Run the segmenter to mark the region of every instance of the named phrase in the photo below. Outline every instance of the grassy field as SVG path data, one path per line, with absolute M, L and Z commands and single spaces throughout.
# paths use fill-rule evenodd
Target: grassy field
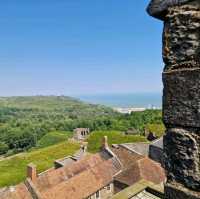
M 67 141 L 68 138 L 72 137 L 73 133 L 71 132 L 57 131 L 53 131 L 55 132 L 51 132 L 47 134 L 40 139 L 38 143 L 38 148 L 42 148 L 50 146 L 57 144 L 61 142 Z
M 142 136 L 136 135 L 123 135 L 121 132 L 117 131 L 95 131 L 97 132 L 93 132 L 89 137 L 87 141 L 88 141 L 88 151 L 92 153 L 98 152 L 101 146 L 103 136 L 107 136 L 108 137 L 108 141 L 110 145 L 113 144 L 129 143 L 136 142 L 147 142 L 146 138 Z
M 12 158 L 6 160 L 0 161 L 0 187 L 8 186 L 10 185 L 14 185 L 24 180 L 26 176 L 26 168 L 27 164 L 32 163 L 36 164 L 38 172 L 41 172 L 47 170 L 47 169 L 52 167 L 53 165 L 54 160 L 59 159 L 61 158 L 72 154 L 79 149 L 79 145 L 74 143 L 64 142 L 59 144 L 49 147 L 43 149 L 39 149 L 31 152 L 21 154 Z

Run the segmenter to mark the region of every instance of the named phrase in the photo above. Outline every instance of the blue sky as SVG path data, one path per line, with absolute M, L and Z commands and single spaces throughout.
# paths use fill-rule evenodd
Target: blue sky
M 123 93 L 146 92 L 160 92 L 162 88 L 161 73 L 163 65 L 161 54 L 161 41 L 162 23 L 148 16 L 145 11 L 147 5 L 150 0 L 38 0 L 11 0 L 7 1 L 0 1 L 0 96 L 17 95 L 35 95 L 39 94 L 48 95 L 52 94 L 57 95 L 72 95 L 106 93 Z

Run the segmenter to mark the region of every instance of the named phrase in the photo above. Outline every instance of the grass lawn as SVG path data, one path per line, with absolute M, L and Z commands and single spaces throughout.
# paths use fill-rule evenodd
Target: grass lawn
M 26 168 L 27 164 L 32 163 L 36 164 L 37 165 L 37 169 L 39 173 L 44 171 L 53 166 L 53 164 L 54 160 L 59 159 L 66 156 L 71 155 L 76 152 L 79 148 L 79 145 L 74 143 L 64 142 L 59 144 L 45 148 L 36 150 L 31 152 L 24 153 L 14 157 L 6 160 L 0 161 L 0 187 L 8 186 L 10 185 L 14 185 L 22 181 L 26 178 Z
M 53 131 L 55 132 L 51 132 L 47 134 L 40 139 L 38 143 L 38 148 L 42 148 L 50 146 L 57 144 L 61 142 L 67 141 L 68 138 L 72 137 L 73 133 L 72 132 L 58 131 Z
M 120 132 L 116 131 L 96 131 L 92 133 L 87 140 L 88 142 L 88 151 L 92 153 L 98 152 L 101 146 L 103 136 L 107 136 L 108 137 L 108 141 L 110 145 L 113 144 L 129 143 L 138 142 L 147 142 L 146 138 L 142 136 L 138 135 L 124 135 Z

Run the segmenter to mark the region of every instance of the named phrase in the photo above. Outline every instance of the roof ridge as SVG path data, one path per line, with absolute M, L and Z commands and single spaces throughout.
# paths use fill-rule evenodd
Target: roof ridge
M 24 183 L 32 198 L 33 199 L 43 199 L 42 195 L 41 194 L 34 184 L 31 180 L 27 178 L 25 182 Z

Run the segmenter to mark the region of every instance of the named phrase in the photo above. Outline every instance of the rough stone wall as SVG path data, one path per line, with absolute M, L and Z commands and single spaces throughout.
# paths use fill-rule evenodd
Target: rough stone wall
M 163 36 L 163 58 L 166 65 L 165 71 L 176 69 L 190 68 L 194 68 L 200 67 L 199 63 L 200 59 L 200 19 L 200 2 L 196 1 L 195 1 L 179 6 L 170 7 L 167 14 L 165 18 L 165 26 Z
M 164 138 L 164 162 L 167 175 L 167 182 L 165 186 L 165 199 L 195 199 L 200 198 L 200 0 L 191 0 L 181 1 L 176 4 L 170 4 L 171 1 L 164 0 L 159 2 L 159 0 L 152 0 L 148 10 L 151 15 L 164 21 L 163 42 L 163 58 L 165 65 L 163 76 L 164 91 L 163 94 L 163 120 L 167 129 Z M 163 2 L 165 5 L 163 8 Z

